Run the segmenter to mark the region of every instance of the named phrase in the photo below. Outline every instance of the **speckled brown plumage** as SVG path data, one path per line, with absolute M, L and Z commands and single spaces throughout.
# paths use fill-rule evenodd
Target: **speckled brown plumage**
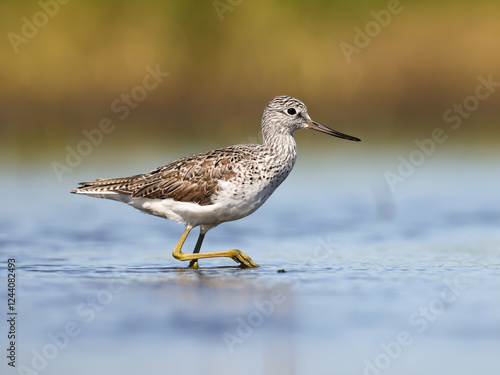
M 226 181 L 236 176 L 233 166 L 249 156 L 249 147 L 234 146 L 185 157 L 164 166 L 159 167 L 147 173 L 123 178 L 100 179 L 90 182 L 82 182 L 80 187 L 71 191 L 81 193 L 85 191 L 102 192 L 114 192 L 129 195 L 134 198 L 165 199 L 169 198 L 181 202 L 193 202 L 202 205 L 208 205 L 212 203 L 211 198 L 217 190 L 219 180 Z

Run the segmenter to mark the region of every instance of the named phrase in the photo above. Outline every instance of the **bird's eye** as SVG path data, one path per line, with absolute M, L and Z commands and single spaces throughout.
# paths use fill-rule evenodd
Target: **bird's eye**
M 296 114 L 296 110 L 293 108 L 289 108 L 288 107 L 287 112 L 289 115 L 294 115 Z

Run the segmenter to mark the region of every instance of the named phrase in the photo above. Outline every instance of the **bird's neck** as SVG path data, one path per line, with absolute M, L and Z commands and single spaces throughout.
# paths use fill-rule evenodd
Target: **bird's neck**
M 279 131 L 272 132 L 266 131 L 266 128 L 263 128 L 263 146 L 271 150 L 277 159 L 284 160 L 288 160 L 294 163 L 297 155 L 297 148 L 295 140 L 292 133 L 286 132 L 277 132 Z

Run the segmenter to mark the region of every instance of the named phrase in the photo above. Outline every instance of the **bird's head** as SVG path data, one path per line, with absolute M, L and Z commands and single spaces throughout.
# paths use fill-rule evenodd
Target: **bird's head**
M 282 95 L 274 98 L 268 103 L 264 111 L 262 121 L 262 125 L 264 133 L 269 132 L 287 132 L 291 134 L 295 131 L 301 129 L 311 129 L 337 137 L 353 141 L 360 141 L 360 139 L 339 132 L 329 128 L 311 119 L 308 113 L 307 108 L 304 103 L 297 99 L 286 95 Z

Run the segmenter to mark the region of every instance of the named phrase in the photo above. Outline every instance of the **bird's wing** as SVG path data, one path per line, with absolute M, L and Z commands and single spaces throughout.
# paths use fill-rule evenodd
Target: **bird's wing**
M 234 148 L 229 147 L 183 158 L 144 174 L 124 178 L 104 179 L 98 179 L 94 181 L 80 183 L 80 187 L 71 192 L 83 193 L 87 191 L 98 192 L 111 192 L 131 195 L 136 198 L 165 199 L 169 198 L 180 202 L 193 202 L 202 205 L 211 205 L 211 197 L 217 190 L 219 180 L 228 180 L 236 176 L 233 166 L 244 158 L 244 152 L 235 152 Z

